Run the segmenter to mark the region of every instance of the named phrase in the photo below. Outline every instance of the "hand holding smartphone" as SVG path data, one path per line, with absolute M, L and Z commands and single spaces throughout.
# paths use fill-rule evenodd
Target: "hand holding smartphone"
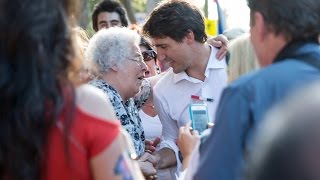
M 192 127 L 193 129 L 198 131 L 200 135 L 204 130 L 206 130 L 208 126 L 207 126 L 209 121 L 208 114 L 208 110 L 206 105 L 204 104 L 191 104 L 189 108 L 190 112 L 190 116 L 192 123 Z

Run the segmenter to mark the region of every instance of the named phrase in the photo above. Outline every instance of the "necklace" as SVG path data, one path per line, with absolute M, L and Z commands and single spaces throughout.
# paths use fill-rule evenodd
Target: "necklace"
M 147 106 L 152 108 L 153 110 L 155 108 L 153 104 L 149 104 L 145 103 L 144 106 Z

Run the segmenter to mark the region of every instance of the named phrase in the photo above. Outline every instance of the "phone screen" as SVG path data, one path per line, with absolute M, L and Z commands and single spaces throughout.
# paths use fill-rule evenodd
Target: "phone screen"
M 207 129 L 208 117 L 207 110 L 206 106 L 200 107 L 202 106 L 196 106 L 196 107 L 191 105 L 190 109 L 192 124 L 193 129 L 197 130 L 200 134 L 206 129 Z

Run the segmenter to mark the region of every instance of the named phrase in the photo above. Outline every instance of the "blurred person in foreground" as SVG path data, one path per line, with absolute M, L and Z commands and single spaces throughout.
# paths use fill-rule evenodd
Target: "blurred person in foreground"
M 288 179 L 293 180 L 320 180 L 320 171 L 319 173 L 320 161 L 319 157 L 320 151 L 320 115 L 319 111 L 320 103 L 320 83 L 318 82 L 307 87 L 303 88 L 299 91 L 292 94 L 268 113 L 265 120 L 258 128 L 257 135 L 254 139 L 252 145 L 252 149 L 250 153 L 249 160 L 243 179 L 248 180 L 284 180 Z
M 163 126 L 162 135 L 163 139 L 160 145 L 160 150 L 155 153 L 154 159 L 148 159 L 159 169 L 177 166 L 178 172 L 181 167 L 181 161 L 179 158 L 179 150 L 176 144 L 178 136 L 179 127 L 184 125 L 190 121 L 189 110 L 190 103 L 192 102 L 191 95 L 194 95 L 212 99 L 212 101 L 204 102 L 208 106 L 209 112 L 209 120 L 213 122 L 216 108 L 219 101 L 220 95 L 227 82 L 226 64 L 225 59 L 219 60 L 216 57 L 218 53 L 218 49 L 206 43 L 207 37 L 205 30 L 204 18 L 198 8 L 194 5 L 186 1 L 177 0 L 175 1 L 162 1 L 151 13 L 143 27 L 143 33 L 152 38 L 153 43 L 157 49 L 158 59 L 167 62 L 172 67 L 163 76 L 159 81 L 154 88 L 154 105 L 158 112 L 159 117 Z
M 235 81 L 224 90 L 217 112 L 216 122 L 213 130 L 200 151 L 201 155 L 198 169 L 193 179 L 212 179 L 229 180 L 238 179 L 247 160 L 248 153 L 250 152 L 250 143 L 255 134 L 256 126 L 261 123 L 267 111 L 274 105 L 296 89 L 307 85 L 313 81 L 320 78 L 320 73 L 318 65 L 320 62 L 320 49 L 318 39 L 320 31 L 320 0 L 284 0 L 280 1 L 274 0 L 248 0 L 248 5 L 250 9 L 250 27 L 251 41 L 260 64 L 263 68 L 256 72 L 244 76 Z
M 35 0 L 20 1 L 16 0 L 3 0 L 0 4 L 0 30 L 1 34 L 0 59 L 1 63 L 0 70 L 1 78 L 0 87 L 1 91 L 0 100 L 1 123 L 0 154 L 0 179 L 31 180 L 45 179 L 49 180 L 66 179 L 88 180 L 93 179 L 136 179 L 143 178 L 138 166 L 130 159 L 136 157 L 134 150 L 129 145 L 126 137 L 123 133 L 111 107 L 110 102 L 105 101 L 105 96 L 99 89 L 86 85 L 79 85 L 75 88 L 72 80 L 78 78 L 77 63 L 80 55 L 72 34 L 70 17 L 76 15 L 77 1 Z

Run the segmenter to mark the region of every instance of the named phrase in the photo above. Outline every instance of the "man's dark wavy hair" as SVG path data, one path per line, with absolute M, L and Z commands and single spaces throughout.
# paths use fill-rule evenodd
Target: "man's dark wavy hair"
M 34 180 L 41 179 L 44 157 L 43 157 L 47 140 L 49 129 L 53 126 L 64 107 L 68 107 L 70 110 L 74 108 L 74 90 L 71 81 L 68 77 L 73 66 L 73 62 L 75 55 L 73 44 L 69 27 L 69 17 L 73 11 L 76 1 L 72 0 L 1 0 L 0 6 L 0 102 L 0 179 L 29 180 Z M 64 90 L 69 90 L 71 96 L 68 102 L 64 97 Z M 71 122 L 71 117 L 73 113 L 67 113 L 66 121 Z
M 194 34 L 196 41 L 203 43 L 207 40 L 207 36 L 205 32 L 205 23 L 204 18 L 200 11 L 197 7 L 190 3 L 186 1 L 182 0 L 174 0 L 170 1 L 166 1 L 158 5 L 152 12 L 147 19 L 143 27 L 143 33 L 147 36 L 154 38 L 162 38 L 169 37 L 173 39 L 178 42 L 182 42 L 183 39 L 191 30 Z

